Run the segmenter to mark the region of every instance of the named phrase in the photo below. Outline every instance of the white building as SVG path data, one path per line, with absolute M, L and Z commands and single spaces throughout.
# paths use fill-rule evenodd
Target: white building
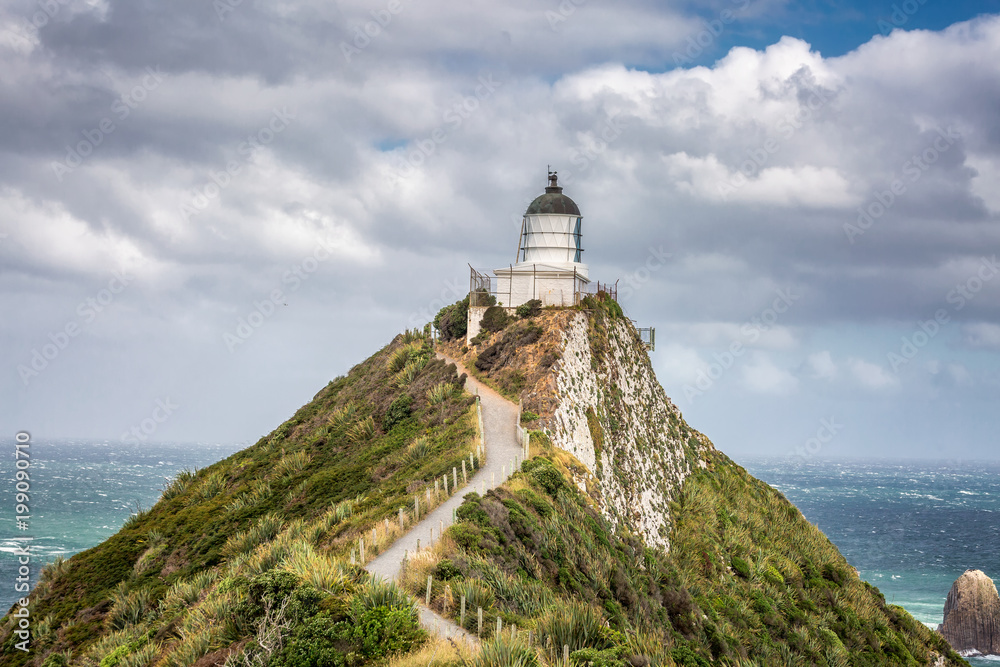
M 545 306 L 575 306 L 587 294 L 597 290 L 591 287 L 588 266 L 582 262 L 582 215 L 576 203 L 562 192 L 555 172 L 549 172 L 549 186 L 528 207 L 523 218 L 516 263 L 493 271 L 494 277 L 472 269 L 470 281 L 470 304 L 467 341 L 479 333 L 482 316 L 489 304 L 483 297 L 487 293 L 496 299 L 497 304 L 511 311 L 530 300 L 537 299 Z M 607 289 L 598 283 L 597 289 Z

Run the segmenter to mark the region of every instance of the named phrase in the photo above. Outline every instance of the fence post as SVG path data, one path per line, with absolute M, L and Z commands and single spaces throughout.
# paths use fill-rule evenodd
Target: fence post
M 498 616 L 497 621 L 496 633 L 495 634 L 497 638 L 500 638 L 502 629 L 502 621 L 501 617 Z
M 478 607 L 478 623 L 477 636 L 481 637 L 482 633 L 483 617 L 483 611 L 481 607 Z
M 430 574 L 428 577 L 427 583 L 426 596 L 426 600 L 425 604 L 429 607 L 430 603 L 432 587 L 432 577 Z
M 414 499 L 414 503 L 415 521 L 419 520 L 419 496 L 415 494 Z
M 359 540 L 360 564 L 363 566 L 365 562 L 365 554 L 363 537 L 360 537 Z
M 460 626 L 464 628 L 466 608 L 466 598 L 463 594 L 460 601 Z
M 563 661 L 565 666 L 568 667 L 569 665 L 569 646 L 564 643 L 563 652 Z
M 404 514 L 403 509 L 401 506 L 399 509 L 399 521 L 400 529 L 403 530 L 404 528 Z
M 468 483 L 465 460 L 463 458 L 462 462 L 463 484 L 464 485 Z
M 457 489 L 457 467 L 453 466 L 453 489 Z

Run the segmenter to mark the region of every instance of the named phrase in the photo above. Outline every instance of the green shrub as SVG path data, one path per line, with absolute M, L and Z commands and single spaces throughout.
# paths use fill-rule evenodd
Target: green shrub
M 469 303 L 469 297 L 468 296 L 452 305 L 443 307 L 436 315 L 433 322 L 435 328 L 439 331 L 441 339 L 445 341 L 457 340 L 465 337 L 467 330 Z
M 541 313 L 542 303 L 539 299 L 532 299 L 517 307 L 516 313 L 519 318 L 524 319 L 534 317 Z
M 531 467 L 530 474 L 534 481 L 551 496 L 555 497 L 559 491 L 565 486 L 565 482 L 560 472 L 555 468 L 553 464 L 546 459 L 540 457 L 534 460 L 535 465 Z
M 538 419 L 539 415 L 531 411 L 525 411 L 521 413 L 521 418 L 520 420 L 522 424 L 529 423 Z
M 483 315 L 480 326 L 482 331 L 495 332 L 501 331 L 511 322 L 511 318 L 503 307 L 497 306 L 492 306 L 487 308 Z
M 383 431 L 387 433 L 396 425 L 400 423 L 409 417 L 411 413 L 411 407 L 413 403 L 413 399 L 409 394 L 403 393 L 393 400 L 383 417 L 382 421 Z
M 743 559 L 737 556 L 733 556 L 731 559 L 731 564 L 732 568 L 736 574 L 745 579 L 749 579 L 751 576 L 751 569 L 749 564 Z
M 571 663 L 583 667 L 627 667 L 626 662 L 621 658 L 622 648 L 617 648 L 602 650 L 589 648 L 576 651 L 570 654 Z
M 784 578 L 780 572 L 772 565 L 768 565 L 763 572 L 763 576 L 768 582 L 778 586 L 783 586 L 785 582 Z
M 443 559 L 436 566 L 434 575 L 436 579 L 447 581 L 455 578 L 461 576 L 462 572 L 450 559 Z

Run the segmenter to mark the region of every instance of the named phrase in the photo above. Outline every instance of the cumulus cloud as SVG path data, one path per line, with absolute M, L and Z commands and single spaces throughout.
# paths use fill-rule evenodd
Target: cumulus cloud
M 837 378 L 839 374 L 839 370 L 828 349 L 808 355 L 807 365 L 813 378 L 827 380 L 832 380 Z
M 962 329 L 964 336 L 964 342 L 969 346 L 975 348 L 995 349 L 1000 349 L 1000 324 L 985 322 L 975 322 L 964 325 Z
M 848 360 L 848 366 L 854 379 L 863 386 L 869 389 L 878 390 L 894 387 L 899 385 L 899 379 L 882 366 L 859 358 L 852 358 Z
M 743 384 L 750 391 L 756 393 L 783 395 L 791 393 L 798 387 L 798 379 L 789 371 L 780 367 L 773 362 L 770 357 L 763 353 L 758 352 L 741 368 Z

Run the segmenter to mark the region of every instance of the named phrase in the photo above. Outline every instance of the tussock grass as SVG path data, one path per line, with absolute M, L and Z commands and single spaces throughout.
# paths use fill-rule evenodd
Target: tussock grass
M 416 462 L 425 458 L 430 454 L 431 450 L 429 439 L 423 436 L 413 440 L 406 450 L 406 456 L 409 461 Z
M 196 476 L 196 472 L 189 469 L 185 469 L 180 472 L 171 480 L 166 485 L 161 495 L 161 500 L 169 500 L 184 493 L 194 480 Z
M 347 436 L 348 440 L 356 444 L 366 442 L 374 437 L 375 433 L 375 425 L 372 416 L 369 416 L 364 419 L 360 420 L 348 429 Z
M 386 667 L 453 667 L 470 664 L 476 652 L 464 642 L 448 639 L 436 639 L 426 643 L 418 650 L 405 655 L 398 656 L 389 661 Z
M 335 595 L 347 590 L 352 580 L 343 564 L 315 550 L 309 542 L 300 540 L 292 544 L 287 555 L 280 565 L 280 569 L 290 572 L 319 590 L 327 592 Z
M 289 476 L 300 472 L 310 463 L 310 458 L 307 452 L 303 451 L 298 451 L 281 458 L 275 466 L 275 471 L 278 476 Z
M 468 664 L 474 667 L 538 667 L 542 665 L 537 648 L 528 645 L 526 641 L 520 637 L 514 638 L 504 634 L 483 642 L 479 652 Z M 559 661 L 551 661 L 554 666 Z
M 336 429 L 343 429 L 352 424 L 356 421 L 358 410 L 355 404 L 351 402 L 337 409 L 328 417 L 327 421 L 329 425 Z
M 428 389 L 426 393 L 428 402 L 432 405 L 438 405 L 445 402 L 452 394 L 454 387 L 451 383 L 445 382 L 441 382 Z
M 129 591 L 126 582 L 121 582 L 112 592 L 110 597 L 112 606 L 105 619 L 107 627 L 116 630 L 122 630 L 143 621 L 147 614 L 153 607 L 153 595 L 147 587 Z
M 274 513 L 269 513 L 259 518 L 253 527 L 248 530 L 237 533 L 229 537 L 222 550 L 222 555 L 230 557 L 249 552 L 261 545 L 275 538 L 282 529 L 283 522 L 280 516 Z
M 588 604 L 577 602 L 563 602 L 548 608 L 537 620 L 537 630 L 540 641 L 553 647 L 548 658 L 553 661 L 558 659 L 563 646 L 568 645 L 571 651 L 587 648 L 608 649 L 612 644 L 603 634 L 605 623 L 604 616 Z
M 217 626 L 208 626 L 195 633 L 182 637 L 181 641 L 169 652 L 159 664 L 163 667 L 189 667 L 195 664 L 198 660 L 211 651 L 221 647 L 219 642 L 221 631 Z

